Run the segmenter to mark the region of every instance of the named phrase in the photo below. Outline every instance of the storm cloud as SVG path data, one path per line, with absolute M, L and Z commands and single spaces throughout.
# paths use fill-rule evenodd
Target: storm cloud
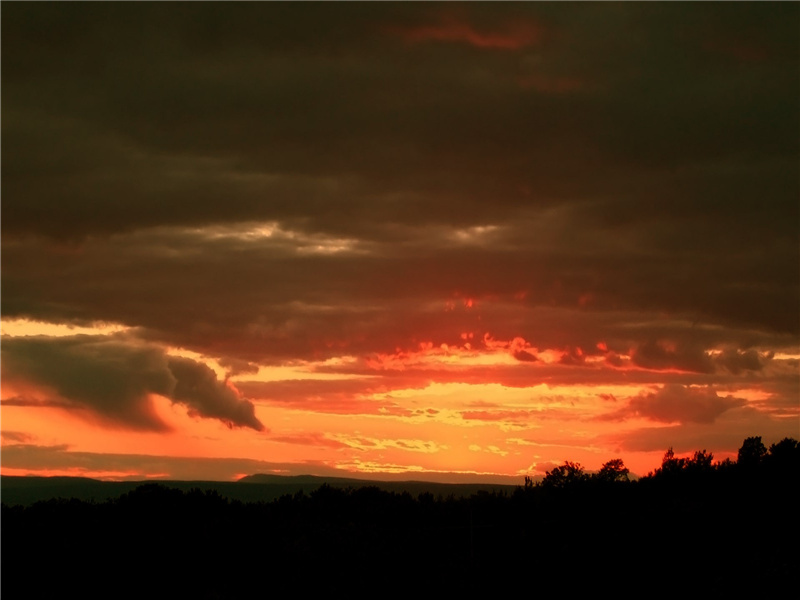
M 67 403 L 61 407 L 88 409 L 91 413 L 119 426 L 137 429 L 162 430 L 167 428 L 155 412 L 147 394 L 159 394 L 188 407 L 191 415 L 207 418 L 215 418 L 234 426 L 264 430 L 263 426 L 254 415 L 254 407 L 233 388 L 218 380 L 215 373 L 207 366 L 186 358 L 167 356 L 161 348 L 124 337 L 112 339 L 102 336 L 76 336 L 59 338 L 35 337 L 12 338 L 3 342 L 2 349 L 3 378 L 8 381 L 21 380 L 55 393 Z M 36 406 L 36 400 L 27 404 Z

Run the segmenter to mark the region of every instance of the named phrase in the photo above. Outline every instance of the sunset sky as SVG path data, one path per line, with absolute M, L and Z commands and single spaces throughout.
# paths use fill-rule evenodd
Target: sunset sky
M 718 459 L 734 457 L 745 436 L 761 436 L 766 445 L 800 432 L 800 6 L 796 3 L 2 3 L 2 390 L 0 466 L 3 474 L 78 475 L 114 479 L 234 479 L 252 473 L 307 474 L 419 480 L 521 483 L 571 459 L 591 470 L 616 457 L 641 476 L 659 466 L 668 446 L 680 455 L 707 448 Z

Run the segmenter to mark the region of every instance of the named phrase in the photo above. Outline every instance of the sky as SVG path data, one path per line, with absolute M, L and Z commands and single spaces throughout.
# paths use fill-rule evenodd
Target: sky
M 656 469 L 668 447 L 683 456 L 705 448 L 717 459 L 734 458 L 745 437 L 761 436 L 766 445 L 800 433 L 800 4 L 790 3 L 2 3 L 2 228 L 0 466 L 3 475 L 78 475 L 108 479 L 232 480 L 253 473 L 523 484 L 569 459 L 591 471 L 618 457 L 638 476 Z

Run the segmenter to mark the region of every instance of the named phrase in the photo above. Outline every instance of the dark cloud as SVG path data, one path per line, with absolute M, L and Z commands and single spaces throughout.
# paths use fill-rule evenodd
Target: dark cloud
M 514 358 L 520 361 L 525 362 L 534 362 L 539 361 L 537 357 L 526 350 L 515 350 L 513 353 Z
M 639 366 L 650 369 L 665 370 L 673 369 L 703 373 L 709 373 L 713 371 L 713 364 L 710 357 L 700 346 L 693 344 L 688 345 L 654 342 L 645 342 L 638 347 L 633 356 L 633 362 Z
M 177 357 L 168 357 L 167 362 L 170 371 L 175 379 L 175 384 L 169 397 L 175 402 L 186 404 L 191 415 L 219 419 L 231 426 L 245 426 L 262 431 L 264 427 L 255 416 L 253 404 L 242 398 L 233 385 L 218 380 L 215 372 L 206 365 L 187 358 Z
M 21 396 L 13 396 L 0 400 L 0 404 L 7 406 L 34 407 L 48 407 L 74 409 L 76 408 L 74 404 L 68 401 L 49 398 L 41 398 L 29 396 Z
M 244 426 L 259 430 L 265 429 L 255 416 L 253 404 L 241 397 L 235 389 L 218 380 L 210 368 L 193 360 L 166 355 L 162 348 L 124 336 L 81 336 L 50 338 L 42 336 L 9 338 L 2 343 L 2 376 L 9 381 L 18 381 L 44 388 L 46 394 L 55 394 L 55 398 L 46 402 L 68 403 L 74 408 L 88 409 L 92 414 L 119 426 L 136 429 L 164 430 L 167 426 L 158 418 L 147 394 L 159 394 L 187 406 L 192 415 L 208 418 L 217 418 L 233 426 Z
M 555 269 L 541 255 L 556 247 L 496 249 L 452 242 L 442 237 L 420 238 L 417 248 L 394 243 L 369 246 L 366 251 L 335 249 L 340 242 L 324 238 L 294 239 L 287 235 L 247 234 L 257 229 L 252 223 L 239 230 L 196 231 L 164 229 L 89 241 L 77 248 L 43 245 L 33 241 L 3 242 L 3 300 L 5 317 L 21 316 L 40 320 L 86 322 L 101 320 L 139 326 L 147 339 L 227 358 L 256 362 L 314 358 L 416 347 L 421 341 L 461 345 L 464 331 L 508 340 L 520 335 L 538 348 L 564 349 L 566 345 L 589 353 L 602 340 L 619 355 L 649 340 L 679 338 L 682 352 L 721 345 L 746 345 L 775 349 L 797 343 L 795 339 L 764 325 L 754 330 L 747 321 L 713 328 L 726 319 L 710 309 L 705 317 L 697 307 L 674 305 L 666 294 L 659 303 L 674 316 L 656 313 L 661 282 L 653 286 L 653 297 L 625 298 L 630 284 L 614 279 L 612 263 L 604 266 L 591 259 L 575 274 L 576 265 Z M 691 369 L 709 371 L 700 354 L 682 357 Z M 648 358 L 646 344 L 639 358 L 645 364 L 670 366 L 666 356 Z M 582 293 L 604 286 L 592 305 L 580 305 Z M 771 307 L 789 305 L 791 294 Z M 462 301 L 469 296 L 476 300 L 469 309 Z
M 792 189 L 765 182 L 767 171 L 793 183 L 797 142 L 792 126 L 797 120 L 796 36 L 790 25 L 798 10 L 791 5 L 774 8 L 682 7 L 678 9 L 517 6 L 495 7 L 300 7 L 270 6 L 189 7 L 111 6 L 99 11 L 80 7 L 10 7 L 4 20 L 4 185 L 6 198 L 25 197 L 25 202 L 4 202 L 3 233 L 41 232 L 61 238 L 164 224 L 197 224 L 269 218 L 316 231 L 354 231 L 375 238 L 384 222 L 410 224 L 507 222 L 558 202 L 603 207 L 603 215 L 618 211 L 640 224 L 662 215 L 694 220 L 699 211 L 715 218 L 704 224 L 713 238 L 726 232 L 713 224 L 725 215 L 758 217 L 752 224 L 795 235 L 776 215 L 796 210 Z M 764 61 L 728 64 L 713 48 L 733 48 L 742 36 L 744 45 L 764 47 Z M 749 172 L 750 189 L 725 183 L 727 177 Z M 420 32 L 414 45 L 386 31 Z M 43 208 L 59 218 L 37 219 Z
M 167 367 L 163 352 L 153 347 L 131 345 L 125 341 L 82 336 L 52 339 L 41 337 L 5 339 L 2 346 L 2 376 L 8 381 L 21 380 L 40 385 L 55 393 L 61 399 L 90 410 L 102 417 L 126 427 L 141 429 L 163 430 L 167 427 L 157 416 L 148 398 L 147 393 L 157 393 L 168 396 L 176 381 Z
M 769 352 L 763 354 L 754 349 L 741 350 L 734 348 L 726 348 L 720 355 L 715 358 L 716 362 L 733 374 L 737 375 L 744 371 L 761 371 L 764 367 L 766 362 L 771 360 L 774 356 L 774 352 Z
M 710 424 L 727 411 L 747 405 L 747 400 L 731 396 L 721 397 L 712 387 L 693 387 L 677 384 L 666 384 L 657 391 L 640 395 L 631 399 L 626 407 L 603 417 L 604 420 L 624 419 L 631 417 L 641 417 L 654 421 L 666 423 L 693 423 Z

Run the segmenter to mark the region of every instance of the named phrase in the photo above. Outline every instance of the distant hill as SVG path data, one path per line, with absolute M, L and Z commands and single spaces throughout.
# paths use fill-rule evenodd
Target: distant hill
M 467 497 L 480 491 L 512 492 L 518 486 L 494 484 L 459 484 L 412 481 L 377 481 L 349 478 L 322 477 L 310 475 L 286 476 L 267 474 L 257 474 L 244 477 L 235 482 L 153 480 L 113 482 L 77 477 L 0 476 L 0 502 L 9 505 L 29 505 L 36 502 L 59 498 L 99 502 L 118 497 L 146 483 L 158 483 L 165 486 L 186 491 L 195 488 L 203 490 L 214 490 L 224 497 L 245 502 L 270 502 L 286 495 L 294 495 L 301 492 L 308 494 L 325 484 L 337 488 L 377 487 L 382 490 L 399 493 L 407 492 L 416 498 L 420 494 L 429 493 L 436 497 Z
M 360 479 L 352 478 L 324 477 L 312 475 L 301 475 L 291 476 L 271 474 L 255 474 L 242 477 L 237 481 L 241 483 L 278 484 L 292 483 L 320 485 L 324 482 L 330 485 L 360 485 L 368 484 L 371 482 Z

